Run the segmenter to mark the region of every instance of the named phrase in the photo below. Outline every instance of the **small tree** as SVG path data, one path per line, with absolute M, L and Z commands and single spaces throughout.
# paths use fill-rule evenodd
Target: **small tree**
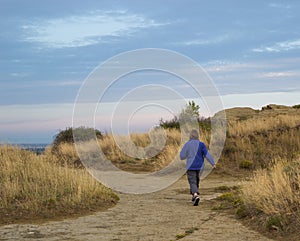
M 168 128 L 172 128 L 179 129 L 180 127 L 180 121 L 191 120 L 189 119 L 195 118 L 198 122 L 200 113 L 199 112 L 200 106 L 198 105 L 193 101 L 189 101 L 185 108 L 181 111 L 178 117 L 176 116 L 174 116 L 174 118 L 168 121 L 169 120 L 164 121 L 162 118 L 160 121 L 160 127 L 167 129 Z
M 179 119 L 182 120 L 188 119 L 192 119 L 194 118 L 198 120 L 199 118 L 200 113 L 199 112 L 200 106 L 195 104 L 195 102 L 193 101 L 189 101 L 188 105 L 183 109 L 179 115 Z

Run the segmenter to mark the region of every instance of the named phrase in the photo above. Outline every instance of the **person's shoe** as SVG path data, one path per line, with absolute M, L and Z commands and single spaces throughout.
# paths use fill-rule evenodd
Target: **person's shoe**
M 197 195 L 195 198 L 194 196 L 193 206 L 198 206 L 200 199 L 199 195 L 198 197 Z

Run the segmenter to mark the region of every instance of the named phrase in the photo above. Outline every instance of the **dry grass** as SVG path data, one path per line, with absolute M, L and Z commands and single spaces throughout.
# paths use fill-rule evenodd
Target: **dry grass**
M 299 190 L 300 186 L 300 157 L 294 163 L 290 163 L 285 161 L 279 161 L 274 164 L 271 168 L 256 171 L 254 175 L 252 180 L 244 183 L 242 191 L 245 203 L 255 205 L 259 209 L 263 211 L 267 214 L 285 214 L 289 215 L 295 212 L 300 212 L 300 194 Z
M 129 137 L 125 136 L 114 136 L 111 134 L 104 135 L 101 139 L 98 139 L 99 146 L 107 159 L 111 161 L 114 165 L 123 170 L 134 172 L 151 172 L 159 170 L 172 162 L 179 154 L 181 142 L 181 132 L 175 129 L 171 129 L 169 130 L 165 130 L 165 141 L 153 135 L 151 140 L 148 133 L 131 134 Z M 61 165 L 65 165 L 73 167 L 82 167 L 74 144 L 67 143 L 60 144 L 56 153 L 54 162 L 57 162 Z M 201 139 L 208 145 L 209 136 L 208 132 L 201 132 Z M 51 149 L 46 150 L 47 156 L 51 157 Z M 151 141 L 155 144 L 150 146 Z
M 276 115 L 271 111 L 268 117 L 265 112 L 261 117 L 257 116 L 241 121 L 233 120 L 229 120 L 228 123 L 227 137 L 222 156 L 221 156 L 220 161 L 226 171 L 233 173 L 238 171 L 244 162 L 253 162 L 252 169 L 265 168 L 269 166 L 274 159 L 287 159 L 288 161 L 292 161 L 300 150 L 300 111 L 294 111 L 290 113 L 280 114 Z
M 81 165 L 76 149 L 74 145 L 69 143 L 62 143 L 58 146 L 58 150 L 54 155 L 50 146 L 46 148 L 45 152 L 45 156 L 48 160 L 63 166 L 78 167 L 82 166 Z
M 296 230 L 300 230 L 300 156 L 292 162 L 286 160 L 276 161 L 274 165 L 269 169 L 259 170 L 255 172 L 253 178 L 249 181 L 243 183 L 241 193 L 243 201 L 249 210 L 254 210 L 256 215 L 258 209 L 259 210 L 267 215 L 265 226 L 270 226 L 275 225 L 285 229 L 289 226 Z M 277 220 L 277 224 L 267 223 L 273 221 L 274 222 Z
M 178 153 L 180 147 L 181 137 L 179 130 L 165 130 L 166 138 L 166 143 L 160 143 L 161 140 L 153 140 L 153 142 L 157 144 L 150 148 L 149 146 L 151 142 L 149 135 L 147 133 L 135 134 L 131 134 L 129 138 L 124 137 L 120 136 L 114 138 L 114 136 L 110 134 L 105 136 L 100 140 L 99 139 L 99 144 L 104 154 L 106 155 L 107 159 L 111 160 L 114 164 L 120 168 L 128 171 L 135 170 L 138 168 L 142 171 L 154 171 L 160 169 L 165 166 L 169 164 L 175 157 Z M 116 138 L 122 144 L 121 148 L 116 142 Z M 125 149 L 127 153 L 123 153 Z
M 166 138 L 165 143 L 160 140 L 152 140 L 156 145 L 155 147 L 149 148 L 151 141 L 147 133 L 136 134 L 132 134 L 129 139 L 119 137 L 122 143 L 122 148 L 119 147 L 112 135 L 107 135 L 102 138 L 99 143 L 103 152 L 109 160 L 110 160 L 117 166 L 122 169 L 129 171 L 135 169 L 134 166 L 141 169 L 141 171 L 155 171 L 160 169 L 166 166 L 176 158 L 179 154 L 181 142 L 181 134 L 179 130 L 173 129 L 166 129 L 165 134 Z M 202 131 L 201 138 L 206 144 L 209 139 L 208 133 Z M 140 153 L 139 148 L 144 149 L 144 153 Z M 132 151 L 126 154 L 123 150 L 130 150 Z M 133 145 L 129 143 L 135 143 Z
M 276 131 L 281 131 L 281 130 L 294 128 L 300 125 L 300 116 L 299 114 L 297 115 L 283 115 L 273 116 L 262 118 L 254 118 L 248 119 L 244 121 L 233 121 L 229 122 L 229 134 L 232 136 L 246 136 L 253 133 L 253 132 L 262 133 L 267 132 L 271 130 Z
M 111 190 L 105 187 L 92 178 L 84 169 L 76 169 L 66 166 L 56 165 L 54 155 L 44 155 L 38 156 L 31 152 L 8 146 L 0 146 L 0 203 L 1 223 L 13 222 L 19 219 L 38 217 L 54 217 L 68 215 L 78 212 L 80 213 L 94 209 L 100 209 L 114 204 L 119 199 Z

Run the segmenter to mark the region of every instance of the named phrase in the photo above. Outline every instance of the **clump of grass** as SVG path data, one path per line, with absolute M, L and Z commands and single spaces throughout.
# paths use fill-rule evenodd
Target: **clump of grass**
M 193 232 L 199 229 L 197 227 L 193 227 L 191 228 L 186 229 L 184 233 L 178 234 L 176 236 L 176 240 L 178 240 L 183 238 L 187 236 L 193 234 L 191 233 L 195 233 Z
M 232 188 L 228 186 L 224 185 L 220 186 L 219 186 L 213 189 L 218 192 L 219 191 L 223 192 L 226 191 L 230 191 Z
M 236 214 L 237 218 L 244 218 L 248 216 L 249 215 L 248 210 L 247 210 L 245 205 L 243 204 L 241 205 L 239 205 L 236 210 Z
M 242 160 L 244 161 L 240 161 L 239 166 L 239 168 L 244 169 L 252 169 L 253 167 L 253 161 L 247 160 Z
M 282 229 L 283 227 L 283 217 L 279 215 L 276 215 L 268 217 L 267 221 L 266 222 L 266 226 L 268 230 L 271 230 L 276 229 L 274 230 Z
M 176 240 L 182 239 L 182 238 L 186 237 L 186 234 L 184 233 L 180 234 L 177 234 L 176 236 Z
M 215 205 L 212 208 L 212 210 L 227 210 L 225 209 L 233 210 L 239 208 L 243 203 L 239 196 L 239 193 L 240 187 L 238 186 L 229 187 L 225 186 L 219 186 L 221 187 L 214 189 L 217 191 L 225 191 L 225 192 L 218 196 L 215 200 L 217 201 Z
M 217 197 L 217 200 L 224 201 L 233 202 L 234 198 L 235 198 L 234 193 L 230 192 L 226 192 Z
M 9 146 L 0 146 L 0 206 L 1 222 L 5 223 L 28 218 L 32 219 L 36 218 L 66 216 L 76 213 L 82 213 L 85 211 L 96 210 L 113 205 L 117 202 L 118 198 L 112 191 L 99 183 L 83 169 L 76 169 L 65 166 L 59 165 L 53 161 L 54 157 L 50 153 L 50 156 L 42 155 L 37 156 L 32 152 Z
M 269 229 L 272 225 L 283 229 L 289 225 L 294 227 L 300 229 L 300 159 L 299 157 L 292 162 L 289 162 L 285 160 L 277 161 L 270 169 L 259 170 L 254 174 L 253 179 L 244 183 L 241 190 L 241 196 L 243 201 L 249 210 L 261 210 L 268 217 L 266 225 Z M 294 220 L 293 223 L 289 223 L 289 220 Z
M 215 205 L 210 209 L 214 211 L 228 209 L 228 206 L 226 206 L 222 203 L 220 204 Z

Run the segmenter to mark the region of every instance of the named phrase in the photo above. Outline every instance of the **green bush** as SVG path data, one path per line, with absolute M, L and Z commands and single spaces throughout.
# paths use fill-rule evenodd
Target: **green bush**
M 298 109 L 300 109 L 300 104 L 296 105 L 294 105 L 293 108 Z
M 165 129 L 180 129 L 180 124 L 181 122 L 190 121 L 191 119 L 195 119 L 198 123 L 199 127 L 200 130 L 205 131 L 210 131 L 211 129 L 211 122 L 210 118 L 199 117 L 200 113 L 199 112 L 200 106 L 198 105 L 193 101 L 189 101 L 188 105 L 185 106 L 178 115 L 174 116 L 171 120 L 166 120 L 160 119 L 160 121 L 159 126 Z
M 211 122 L 210 118 L 198 118 L 198 121 L 199 129 L 202 130 L 210 131 L 211 129 Z
M 82 127 L 74 128 L 70 127 L 63 130 L 61 130 L 55 137 L 52 146 L 52 151 L 53 153 L 57 153 L 59 148 L 58 148 L 61 143 L 74 143 L 74 132 L 76 135 L 77 141 L 87 141 L 91 139 L 96 135 L 97 138 L 102 138 L 102 134 L 99 130 L 91 128 L 86 127 Z
M 174 118 L 170 120 L 166 120 L 160 119 L 160 123 L 159 126 L 165 129 L 178 129 L 179 131 L 180 127 L 179 119 L 175 116 Z
M 283 219 L 280 215 L 277 215 L 269 217 L 266 223 L 266 226 L 269 230 L 274 229 L 282 229 L 283 225 Z

